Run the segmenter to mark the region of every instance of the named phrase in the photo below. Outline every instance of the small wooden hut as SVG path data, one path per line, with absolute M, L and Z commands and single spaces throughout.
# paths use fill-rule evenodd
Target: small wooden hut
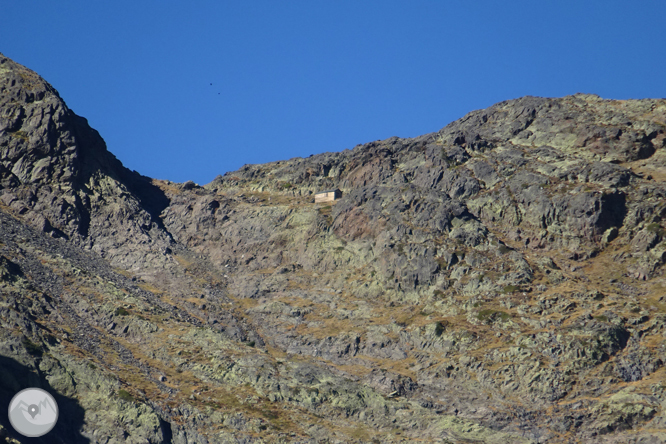
M 315 195 L 315 203 L 329 202 L 334 201 L 342 197 L 342 192 L 338 189 L 333 189 L 335 190 L 330 190 L 318 192 Z

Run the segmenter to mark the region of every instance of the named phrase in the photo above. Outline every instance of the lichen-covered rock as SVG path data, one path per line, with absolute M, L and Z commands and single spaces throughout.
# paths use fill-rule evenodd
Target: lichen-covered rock
M 524 97 L 471 113 L 437 132 L 412 139 L 389 138 L 342 151 L 241 168 L 204 185 L 153 180 L 128 171 L 108 152 L 100 136 L 66 106 L 55 90 L 36 74 L 0 55 L 0 397 L 6 402 L 22 387 L 41 386 L 54 393 L 63 412 L 56 432 L 69 443 L 360 442 L 662 442 L 666 432 L 666 392 L 662 377 L 666 356 L 665 245 L 662 220 L 666 215 L 666 102 L 662 100 L 613 101 L 586 94 L 555 99 Z M 315 205 L 314 192 L 339 187 L 342 199 Z M 0 438 L 24 442 L 2 420 Z

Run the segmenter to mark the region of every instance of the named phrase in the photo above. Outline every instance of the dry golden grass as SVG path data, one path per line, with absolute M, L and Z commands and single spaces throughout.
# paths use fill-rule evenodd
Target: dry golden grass
M 115 267 L 112 268 L 114 272 L 123 276 L 127 278 L 131 278 L 135 275 L 133 273 L 127 270 L 121 268 Z
M 338 429 L 345 435 L 350 438 L 358 442 L 366 443 L 373 442 L 373 438 L 377 442 L 382 441 L 378 438 L 384 435 L 376 429 L 370 427 L 364 424 L 356 423 L 357 424 L 344 427 Z
M 401 360 L 385 359 L 367 356 L 368 355 L 356 355 L 354 359 L 373 363 L 375 367 L 386 370 L 411 378 L 414 382 L 418 382 L 417 374 L 411 369 L 417 362 L 414 357 L 409 357 Z
M 182 189 L 176 184 L 163 180 L 155 179 L 151 180 L 152 185 L 157 186 L 161 190 L 167 194 L 175 195 L 183 193 Z
M 152 293 L 157 296 L 164 296 L 168 293 L 167 292 L 151 283 L 142 281 L 137 283 L 137 286 L 145 291 Z
M 275 299 L 276 301 L 284 303 L 293 307 L 299 308 L 316 307 L 321 308 L 324 307 L 320 304 L 314 304 L 311 300 L 299 297 L 293 296 L 282 296 Z
M 652 176 L 652 180 L 659 182 L 666 182 L 666 168 L 661 167 L 659 163 L 655 164 L 654 159 L 642 159 L 635 161 L 630 162 L 626 162 L 622 165 L 627 168 L 628 168 L 634 172 L 645 177 Z
M 189 260 L 182 255 L 178 254 L 174 254 L 173 257 L 179 264 L 180 265 L 186 270 L 191 267 L 192 267 L 193 263 L 191 260 Z
M 279 191 L 273 192 L 252 190 L 246 187 L 238 187 L 236 192 L 231 195 L 237 199 L 243 199 L 238 205 L 246 205 L 285 206 L 289 208 L 300 208 L 313 203 L 314 197 L 302 196 L 293 196 L 289 195 L 289 191 Z M 223 194 L 228 197 L 230 195 L 218 190 L 218 195 Z
M 237 298 L 232 295 L 228 295 L 229 299 L 233 301 L 234 308 L 237 308 L 239 313 L 243 316 L 245 315 L 246 311 L 251 309 L 259 305 L 259 300 L 251 298 Z

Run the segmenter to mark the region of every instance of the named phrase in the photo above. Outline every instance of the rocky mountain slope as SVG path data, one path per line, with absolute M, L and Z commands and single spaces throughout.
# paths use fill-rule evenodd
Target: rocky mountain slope
M 539 443 L 544 442 L 660 443 L 666 441 L 666 280 L 663 267 L 666 253 L 666 100 L 611 101 L 584 94 L 555 99 L 525 97 L 476 111 L 434 133 L 412 139 L 390 138 L 343 151 L 242 168 L 203 186 L 150 179 L 123 167 L 85 120 L 72 112 L 52 87 L 32 71 L 0 55 L 0 398 L 5 405 L 22 387 L 39 386 L 52 392 L 60 407 L 60 419 L 51 434 L 29 441 L 14 432 L 5 416 L 0 414 L 0 438 L 10 442 L 74 443 L 361 442 Z M 343 197 L 334 203 L 314 204 L 313 193 L 332 188 L 343 190 Z

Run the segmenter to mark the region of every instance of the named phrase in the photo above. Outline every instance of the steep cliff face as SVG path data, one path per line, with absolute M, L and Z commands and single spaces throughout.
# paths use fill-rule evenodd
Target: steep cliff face
M 53 88 L 33 72 L 0 55 L 0 372 L 0 397 L 4 401 L 25 386 L 49 388 L 65 412 L 55 430 L 60 442 L 406 442 L 419 439 L 425 442 L 663 442 L 666 437 L 664 367 L 666 343 L 663 263 L 666 259 L 663 218 L 666 213 L 666 100 L 610 101 L 586 94 L 554 99 L 526 97 L 474 112 L 435 133 L 412 139 L 391 138 L 342 151 L 241 168 L 204 186 L 152 180 L 124 168 L 86 121 L 69 110 Z M 314 204 L 314 192 L 332 188 L 343 190 L 343 198 L 333 203 Z M 1 417 L 1 433 L 22 440 Z
M 56 91 L 35 73 L 0 55 L 0 106 L 2 113 L 0 124 L 1 165 L 0 176 L 4 189 L 3 202 L 12 208 L 34 227 L 52 236 L 66 239 L 104 255 L 114 262 L 130 266 L 140 258 L 135 248 L 118 249 L 120 245 L 148 244 L 165 248 L 169 241 L 168 236 L 156 229 L 159 224 L 159 212 L 167 204 L 162 193 L 155 193 L 149 179 L 129 171 L 107 150 L 104 142 L 97 132 L 88 126 L 87 121 L 69 110 Z

